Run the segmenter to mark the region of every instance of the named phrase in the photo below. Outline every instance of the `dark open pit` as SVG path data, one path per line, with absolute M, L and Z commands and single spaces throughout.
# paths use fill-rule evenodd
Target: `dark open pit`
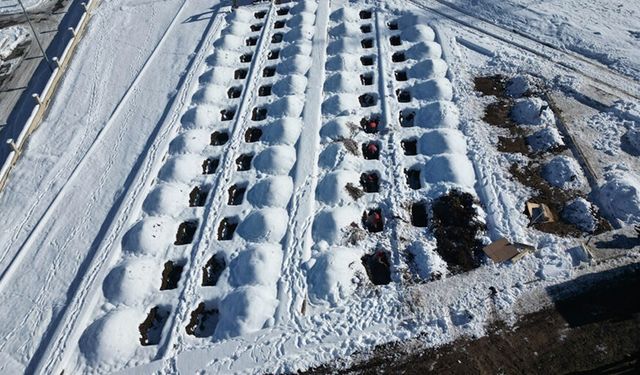
M 164 264 L 164 268 L 162 274 L 162 280 L 160 290 L 169 290 L 176 289 L 182 273 L 184 268 L 184 264 L 172 261 L 168 261 Z
M 205 159 L 202 166 L 203 174 L 207 175 L 215 173 L 219 164 L 219 159 L 211 158 L 207 158 L 209 159 Z
M 360 59 L 363 66 L 372 66 L 374 63 L 374 57 L 372 56 L 362 56 Z
M 259 141 L 262 135 L 263 134 L 262 129 L 253 127 L 248 129 L 245 133 L 245 142 L 249 143 L 253 143 Z
M 407 184 L 411 189 L 416 190 L 421 188 L 420 175 L 420 170 L 411 168 L 412 169 L 405 169 L 405 173 Z
M 218 320 L 218 310 L 214 308 L 207 308 L 206 304 L 202 301 L 198 306 L 191 314 L 191 318 L 188 324 L 185 328 L 187 334 L 197 337 L 211 337 L 215 330 Z
M 248 70 L 246 69 L 237 69 L 234 73 L 234 79 L 245 79 L 248 73 Z
M 369 142 L 362 145 L 362 151 L 363 157 L 367 160 L 375 160 L 379 159 L 380 151 L 380 145 L 376 142 Z
M 412 127 L 416 124 L 414 124 L 415 116 L 415 112 L 411 110 L 403 110 L 399 112 L 399 120 L 401 127 Z
M 402 43 L 400 36 L 391 36 L 389 40 L 390 40 L 390 44 L 393 46 L 400 46 Z
M 364 228 L 373 233 L 381 232 L 384 228 L 384 219 L 382 214 L 382 210 L 378 208 L 374 209 L 369 209 L 364 212 L 362 218 L 362 223 Z
M 407 81 L 408 79 L 407 72 L 405 71 L 395 71 L 395 73 L 394 73 L 396 81 L 402 82 L 403 81 Z
M 372 93 L 367 93 L 362 95 L 358 97 L 360 105 L 363 108 L 375 106 L 377 103 L 377 96 Z
M 267 115 L 267 109 L 263 107 L 257 107 L 253 109 L 252 114 L 252 120 L 255 121 L 262 121 L 266 119 Z
M 237 184 L 235 184 L 229 188 L 228 193 L 228 204 L 231 205 L 238 205 L 242 204 L 244 197 L 245 192 L 246 190 L 246 186 L 244 186 Z
M 176 236 L 176 241 L 173 243 L 176 245 L 183 245 L 190 244 L 193 240 L 196 231 L 198 226 L 198 220 L 189 220 L 191 221 L 186 221 L 180 224 L 177 231 Z
M 428 227 L 428 217 L 427 204 L 423 202 L 413 203 L 411 207 L 411 224 L 417 227 Z
M 226 262 L 223 253 L 217 253 L 211 257 L 203 268 L 203 275 L 202 286 L 215 286 L 219 279 L 226 266 Z
M 251 162 L 253 158 L 253 154 L 241 154 L 236 160 L 237 171 L 245 171 L 249 170 L 251 166 Z
M 374 193 L 379 192 L 379 175 L 375 172 L 370 172 L 366 173 L 362 173 L 360 179 L 360 183 L 364 192 L 369 193 Z
M 412 156 L 417 155 L 417 140 L 415 139 L 406 139 L 401 141 L 401 145 L 404 151 L 404 154 L 408 156 Z
M 140 341 L 142 346 L 156 345 L 160 342 L 162 330 L 169 316 L 169 309 L 165 307 L 155 306 L 149 312 L 146 319 L 139 325 Z
M 218 229 L 218 240 L 227 241 L 232 239 L 238 224 L 237 218 L 230 217 L 228 218 L 224 218 L 220 223 Z
M 191 192 L 189 198 L 189 206 L 192 207 L 201 207 L 205 205 L 208 194 L 207 190 L 198 186 L 196 186 Z
M 388 285 L 391 281 L 391 275 L 389 257 L 386 251 L 378 250 L 374 253 L 364 255 L 361 259 L 369 278 L 374 285 Z
M 218 146 L 223 145 L 229 140 L 229 135 L 226 131 L 224 132 L 216 131 L 211 134 L 211 139 L 210 144 L 214 146 Z

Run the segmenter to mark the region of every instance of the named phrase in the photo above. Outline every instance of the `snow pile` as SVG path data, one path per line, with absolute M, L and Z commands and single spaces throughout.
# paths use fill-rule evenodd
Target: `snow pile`
M 552 185 L 564 189 L 572 189 L 576 190 L 585 188 L 587 186 L 587 182 L 577 161 L 573 158 L 563 155 L 555 157 L 545 164 L 542 169 L 543 177 Z
M 362 275 L 367 275 L 361 260 L 361 255 L 359 250 L 340 247 L 335 247 L 323 252 L 315 259 L 310 262 L 312 265 L 308 273 L 309 296 L 312 303 L 319 304 L 327 303 L 333 306 L 337 305 L 342 301 L 346 299 L 355 291 L 356 287 L 361 281 Z
M 182 133 L 171 142 L 169 149 L 170 154 L 175 155 L 188 153 L 193 154 L 201 153 L 210 143 L 210 133 L 204 129 L 194 129 Z
M 512 117 L 517 123 L 527 125 L 555 125 L 555 117 L 547 102 L 539 98 L 525 98 L 516 100 L 513 108 L 511 114 Z
M 274 94 L 279 96 L 296 95 L 304 94 L 307 86 L 307 78 L 302 75 L 298 75 L 294 74 L 286 77 L 281 80 L 277 82 L 273 85 L 272 90 Z
M 358 96 L 354 94 L 339 94 L 328 97 L 322 105 L 322 112 L 328 115 L 341 116 L 345 116 L 354 113 L 359 106 Z
M 326 71 L 332 72 L 355 71 L 359 71 L 361 64 L 360 57 L 354 54 L 342 54 L 328 58 L 325 64 Z
M 242 221 L 238 227 L 238 234 L 246 240 L 250 242 L 267 242 L 274 243 L 278 242 L 283 238 L 287 228 L 288 220 L 287 211 L 281 208 L 266 208 L 259 210 L 253 211 Z
M 358 73 L 354 72 L 340 72 L 342 73 L 337 73 L 330 76 L 325 80 L 324 89 L 328 92 L 345 92 L 349 93 L 358 92 L 361 88 L 360 77 Z
M 270 176 L 259 181 L 251 187 L 247 194 L 247 198 L 250 203 L 258 208 L 271 207 L 278 207 L 285 208 L 291 198 L 293 191 L 293 180 L 288 176 Z
M 413 265 L 416 267 L 420 277 L 425 280 L 429 280 L 433 276 L 440 275 L 442 276 L 447 275 L 448 271 L 447 264 L 437 253 L 434 247 L 427 242 L 417 241 L 407 248 L 408 250 L 414 257 Z
M 606 182 L 600 189 L 599 195 L 602 209 L 612 217 L 627 225 L 636 224 L 640 224 L 640 180 L 636 174 L 629 171 L 617 171 L 609 173 L 606 177 Z
M 440 59 L 428 59 L 419 62 L 412 66 L 408 71 L 408 76 L 415 79 L 423 79 L 444 78 L 448 70 L 448 65 L 444 60 Z
M 172 240 L 178 226 L 174 221 L 164 217 L 149 217 L 139 221 L 127 232 L 123 238 L 122 245 L 123 251 L 130 252 L 142 255 L 152 255 L 162 251 L 173 242 Z
M 352 171 L 339 170 L 327 174 L 318 185 L 317 190 L 317 200 L 329 205 L 341 205 L 347 202 L 353 201 L 353 199 L 348 193 L 345 186 L 350 183 L 354 186 L 359 186 L 359 173 Z
M 176 184 L 168 184 L 162 183 L 155 187 L 148 195 L 143 204 L 143 209 L 147 214 L 157 216 L 173 216 L 179 213 L 188 206 L 189 189 L 185 186 Z
M 283 61 L 277 65 L 276 69 L 278 73 L 284 76 L 295 74 L 304 75 L 307 73 L 311 66 L 312 61 L 309 56 L 299 55 L 295 55 L 294 57 L 287 59 Z
M 511 78 L 508 83 L 506 89 L 506 94 L 514 98 L 519 98 L 526 95 L 530 94 L 533 90 L 533 86 L 528 76 L 518 75 Z
M 441 45 L 435 42 L 423 41 L 416 44 L 409 48 L 406 52 L 406 57 L 410 59 L 418 61 L 422 61 L 428 59 L 439 59 L 442 55 L 442 50 Z
M 155 259 L 149 258 L 135 258 L 131 259 L 127 259 L 118 266 L 113 269 L 105 279 L 103 286 L 103 291 L 104 295 L 112 304 L 117 305 L 123 304 L 131 307 L 137 305 L 143 304 L 146 298 L 159 289 L 160 283 L 161 267 Z
M 428 128 L 450 128 L 457 129 L 459 124 L 459 111 L 453 102 L 446 101 L 437 101 L 423 106 L 415 113 L 415 125 Z
M 411 27 L 404 28 L 400 35 L 402 40 L 406 40 L 408 42 L 414 43 L 422 41 L 435 41 L 435 34 L 434 30 L 430 27 L 426 25 L 422 24 L 415 24 Z
M 566 204 L 561 214 L 563 220 L 575 225 L 581 230 L 586 232 L 593 233 L 597 227 L 598 223 L 594 213 L 597 212 L 597 208 L 584 198 L 579 197 Z
M 420 153 L 427 155 L 434 155 L 447 153 L 465 155 L 466 153 L 466 143 L 464 135 L 457 129 L 445 129 L 426 130 L 420 138 L 419 143 L 419 147 Z
M 226 90 L 227 92 L 227 86 L 225 86 L 214 84 L 209 84 L 195 92 L 192 98 L 194 103 L 203 104 L 211 104 L 218 103 L 227 99 Z
M 203 104 L 204 105 L 199 105 L 188 110 L 181 118 L 182 127 L 186 129 L 209 128 L 214 122 L 214 121 L 220 117 L 220 108 L 214 106 Z M 229 72 L 225 72 L 224 75 L 233 75 L 233 71 Z M 219 72 L 221 70 L 215 70 Z
M 439 100 L 444 101 L 450 101 L 453 97 L 453 89 L 451 83 L 448 79 L 440 78 L 427 80 L 415 86 L 411 91 L 412 94 L 416 99 L 430 101 L 435 101 Z
M 110 312 L 105 316 L 94 322 L 89 327 L 83 334 L 80 340 L 80 349 L 90 366 L 95 367 L 106 368 L 126 363 L 134 356 L 136 351 L 140 346 L 138 326 L 145 318 L 144 313 L 140 310 L 129 308 L 122 308 Z
M 322 126 L 320 133 L 323 142 L 335 141 L 343 139 L 350 138 L 353 132 L 357 129 L 357 125 L 352 122 L 348 117 L 338 117 Z
M 302 124 L 301 119 L 286 117 L 275 121 L 263 129 L 264 133 L 260 140 L 264 143 L 272 145 L 280 144 L 292 146 L 296 143 L 300 135 L 302 128 Z
M 231 292 L 220 302 L 219 309 L 219 318 L 214 335 L 215 339 L 223 339 L 247 334 L 264 328 L 267 323 L 271 321 L 278 303 L 276 296 L 275 290 L 266 290 L 261 286 L 243 286 Z
M 538 131 L 527 137 L 526 141 L 531 148 L 535 152 L 545 152 L 565 145 L 563 140 L 556 127 L 545 127 Z
M 262 286 L 266 289 L 270 288 L 275 289 L 277 282 L 280 277 L 280 271 L 283 256 L 281 246 L 266 244 L 250 245 L 247 250 L 243 250 L 233 259 L 229 265 L 232 285 L 239 287 L 245 285 L 251 285 Z
M 288 95 L 279 99 L 272 103 L 269 107 L 269 115 L 277 118 L 282 117 L 291 117 L 295 118 L 300 117 L 304 106 L 304 102 L 298 96 L 292 95 Z M 297 81 L 298 85 L 303 82 Z M 306 80 L 305 79 L 304 83 L 306 87 Z M 298 86 L 298 90 L 300 89 Z M 302 91 L 304 92 L 304 88 Z
M 347 205 L 324 210 L 317 214 L 314 220 L 312 231 L 313 240 L 317 243 L 324 241 L 330 244 L 339 244 L 343 236 L 343 231 L 352 223 L 360 223 L 361 211 L 356 207 Z
M 279 145 L 273 146 L 267 148 L 257 155 L 254 160 L 254 165 L 257 170 L 264 173 L 274 175 L 287 175 L 295 163 L 296 159 L 296 151 L 292 146 Z
M 196 173 L 202 168 L 203 158 L 193 154 L 186 154 L 184 155 L 179 155 L 169 159 L 161 169 L 159 173 L 159 178 L 164 181 L 168 182 L 189 183 L 194 177 L 194 173 Z
M 424 179 L 423 184 L 433 184 L 442 182 L 455 184 L 472 190 L 475 183 L 475 173 L 472 165 L 466 155 L 452 154 L 443 154 L 432 158 L 426 163 L 423 169 L 422 178 Z

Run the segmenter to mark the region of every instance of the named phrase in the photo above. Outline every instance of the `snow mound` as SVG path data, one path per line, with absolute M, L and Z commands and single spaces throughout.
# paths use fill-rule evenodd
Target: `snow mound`
M 415 113 L 415 125 L 426 128 L 457 128 L 459 123 L 459 110 L 452 102 L 446 101 L 437 101 L 423 106 Z
M 349 22 L 345 22 L 338 25 L 332 28 L 329 32 L 330 35 L 336 37 L 357 37 L 362 35 L 360 28 L 358 24 Z
M 360 57 L 354 54 L 341 54 L 327 59 L 325 66 L 326 70 L 335 72 L 348 71 L 360 71 L 362 65 L 360 59 Z
M 624 136 L 625 138 L 635 150 L 636 152 L 640 153 L 640 129 L 636 128 L 631 128 L 626 132 Z
M 201 170 L 203 161 L 202 157 L 192 154 L 186 154 L 184 155 L 180 155 L 169 159 L 162 168 L 159 174 L 159 178 L 164 181 L 168 182 L 189 183 Z
M 314 13 L 310 12 L 301 12 L 294 16 L 287 22 L 287 26 L 291 28 L 297 28 L 301 26 L 313 26 L 315 22 L 316 17 Z
M 188 206 L 189 189 L 186 186 L 174 184 L 158 184 L 148 195 L 143 204 L 143 210 L 148 214 L 154 216 L 171 216 L 180 214 L 180 212 Z
M 545 152 L 555 148 L 560 147 L 565 145 L 563 140 L 557 129 L 554 127 L 546 127 L 538 131 L 527 137 L 527 142 L 534 152 Z
M 527 125 L 548 125 L 552 126 L 555 125 L 555 117 L 547 102 L 539 98 L 524 98 L 516 100 L 516 101 L 510 115 L 517 123 Z
M 302 75 L 292 74 L 275 83 L 272 88 L 273 93 L 279 96 L 295 95 L 299 95 L 304 94 L 307 86 L 307 78 Z
M 335 22 L 343 21 L 354 22 L 359 22 L 360 20 L 359 14 L 359 10 L 354 8 L 346 7 L 342 7 L 330 14 L 330 19 Z
M 284 75 L 289 75 L 293 74 L 306 75 L 311 66 L 312 61 L 310 57 L 301 55 L 296 55 L 291 58 L 285 60 L 278 64 L 276 69 L 279 74 Z
M 465 155 L 449 154 L 444 154 L 432 158 L 425 164 L 424 169 L 423 178 L 426 183 L 430 183 L 447 182 L 452 183 L 469 188 L 473 188 L 475 181 L 475 173 L 472 165 Z
M 148 217 L 137 222 L 124 236 L 122 242 L 123 251 L 130 252 L 142 255 L 152 255 L 163 251 L 169 245 L 173 242 L 173 238 L 177 229 L 176 223 L 172 220 L 165 217 Z
M 277 146 L 272 146 L 264 150 L 257 155 L 254 160 L 254 165 L 257 170 L 264 173 L 274 175 L 287 175 L 295 163 L 296 159 L 296 151 L 293 147 L 284 145 L 275 145 Z
M 293 43 L 301 41 L 308 41 L 312 40 L 315 30 L 315 29 L 312 25 L 305 24 L 294 28 L 287 32 L 284 36 L 284 41 L 286 42 Z
M 245 22 L 234 21 L 229 24 L 229 26 L 224 30 L 230 34 L 242 36 L 248 34 L 250 31 L 250 24 Z
M 421 61 L 427 59 L 436 59 L 441 58 L 442 54 L 442 49 L 439 43 L 433 42 L 427 42 L 418 43 L 411 47 L 406 51 L 406 57 L 414 60 Z
M 338 142 L 329 145 L 321 152 L 318 164 L 321 168 L 332 169 L 359 170 L 362 168 L 362 158 L 354 155 L 346 150 L 342 142 Z
M 401 39 L 412 43 L 424 41 L 428 41 L 430 42 L 435 40 L 435 34 L 434 30 L 430 27 L 426 25 L 420 24 L 416 24 L 412 26 L 405 28 L 401 33 Z
M 327 54 L 331 55 L 335 55 L 343 53 L 354 53 L 352 52 L 357 51 L 361 48 L 361 38 L 349 37 L 344 37 L 333 41 L 328 45 L 327 50 Z
M 123 304 L 130 306 L 139 305 L 143 303 L 147 297 L 159 289 L 160 285 L 160 277 L 162 273 L 161 267 L 155 259 L 145 258 L 128 259 L 120 265 L 112 269 L 104 281 L 103 286 L 103 294 L 112 304 L 117 305 Z
M 227 67 L 215 67 L 208 70 L 199 77 L 199 82 L 202 84 L 213 84 L 225 87 L 229 85 L 234 79 L 234 69 Z
M 145 314 L 141 311 L 135 309 L 123 308 L 111 312 L 106 315 L 89 326 L 83 334 L 80 340 L 80 349 L 90 366 L 95 367 L 108 367 L 126 363 L 133 357 L 137 349 L 140 345 L 138 326 L 145 318 Z
M 280 272 L 283 256 L 281 247 L 279 245 L 263 244 L 249 246 L 247 250 L 242 251 L 231 261 L 230 265 L 231 283 L 236 287 L 244 285 L 252 285 L 275 286 L 280 277 Z
M 194 103 L 201 104 L 212 104 L 226 101 L 228 97 L 226 92 L 227 88 L 223 86 L 213 84 L 209 84 L 195 92 L 192 98 Z
M 275 144 L 294 145 L 297 141 L 300 135 L 302 128 L 302 121 L 298 118 L 285 117 L 272 123 L 264 128 L 264 132 L 261 141 L 267 144 Z
M 444 78 L 438 78 L 436 79 L 432 79 L 416 85 L 414 88 L 410 90 L 412 94 L 416 99 L 423 100 L 434 101 L 439 100 L 448 101 L 453 98 L 453 88 L 450 81 Z
M 420 153 L 428 155 L 446 154 L 444 153 L 466 155 L 466 143 L 464 135 L 458 129 L 437 129 L 435 130 L 426 131 L 420 138 L 419 145 Z
M 361 87 L 360 77 L 358 73 L 354 72 L 340 72 L 342 73 L 337 73 L 330 76 L 325 80 L 324 89 L 326 92 L 343 93 L 347 93 L 360 92 L 362 85 Z
M 248 191 L 247 196 L 248 201 L 253 205 L 259 208 L 270 207 L 278 207 L 285 208 L 288 204 L 293 192 L 293 180 L 288 176 L 275 176 L 262 179 L 258 182 Z
M 334 95 L 329 98 L 322 104 L 322 108 L 323 114 L 328 115 L 341 116 L 349 114 L 355 111 L 355 109 L 359 107 L 359 103 L 358 96 L 354 94 L 349 94 L 344 93 L 340 94 Z
M 506 89 L 506 93 L 510 96 L 514 98 L 519 98 L 527 94 L 532 92 L 532 85 L 530 81 L 527 76 L 518 75 L 510 79 L 507 85 Z
M 219 311 L 219 318 L 214 337 L 217 339 L 223 339 L 248 334 L 262 329 L 272 318 L 279 301 L 275 297 L 276 292 L 275 288 L 269 289 L 262 286 L 244 286 L 233 291 L 229 294 L 220 302 Z
M 237 68 L 241 64 L 240 59 L 241 54 L 237 52 L 219 49 L 215 50 L 214 54 L 208 57 L 207 57 L 206 61 L 210 66 L 221 67 Z
M 564 220 L 575 225 L 581 230 L 587 232 L 592 233 L 596 230 L 598 222 L 594 214 L 597 210 L 597 208 L 584 198 L 578 197 L 567 204 L 562 211 L 561 215 Z
M 291 44 L 282 49 L 280 54 L 282 58 L 287 59 L 293 57 L 297 55 L 310 56 L 312 49 L 312 44 L 308 42 L 303 42 L 299 43 Z
M 201 153 L 210 143 L 210 132 L 204 129 L 192 129 L 184 132 L 175 138 L 170 144 L 169 149 L 169 153 L 173 155 L 184 154 L 194 154 Z
M 288 95 L 272 103 L 269 107 L 269 115 L 277 118 L 280 117 L 291 117 L 296 118 L 301 116 L 304 106 L 304 102 L 299 96 L 293 95 Z
M 444 60 L 440 59 L 426 59 L 428 60 L 421 61 L 417 63 L 409 69 L 408 74 L 409 78 L 422 79 L 445 78 L 448 70 L 448 65 Z
M 360 210 L 356 207 L 352 206 L 343 206 L 330 209 L 324 210 L 317 214 L 313 223 L 312 234 L 313 240 L 317 243 L 321 241 L 325 241 L 330 244 L 338 244 L 342 238 L 342 231 L 348 227 L 352 223 L 359 223 L 361 214 Z
M 238 234 L 246 240 L 250 242 L 266 242 L 275 243 L 279 241 L 283 238 L 287 228 L 288 218 L 287 211 L 281 208 L 265 208 L 251 213 L 242 221 L 238 227 Z
M 350 117 L 342 116 L 343 117 L 338 117 L 331 121 L 325 124 L 320 130 L 320 134 L 324 142 L 329 140 L 333 141 L 343 139 L 350 138 L 352 134 L 352 129 L 355 125 L 350 119 Z
M 552 185 L 564 189 L 581 189 L 586 187 L 587 183 L 580 166 L 575 159 L 564 155 L 560 155 L 555 157 L 543 166 L 542 173 L 543 177 Z
M 253 21 L 254 14 L 255 13 L 247 8 L 240 7 L 235 9 L 234 10 L 234 11 L 230 13 L 229 14 L 226 18 L 228 22 L 231 22 L 235 21 L 239 22 L 248 23 Z
M 607 181 L 600 189 L 599 196 L 601 203 L 601 207 L 612 217 L 627 225 L 640 224 L 640 180 L 636 174 L 629 172 L 615 171 L 606 176 Z
M 317 304 L 329 303 L 331 306 L 335 306 L 353 294 L 360 280 L 356 273 L 366 276 L 366 272 L 362 264 L 360 250 L 354 249 L 336 247 L 320 254 L 311 268 L 308 273 L 308 286 L 310 301 Z
M 199 105 L 192 108 L 185 112 L 181 119 L 182 127 L 187 130 L 194 129 L 203 128 L 207 128 L 211 126 L 220 115 L 220 108 L 208 105 Z
M 345 187 L 348 183 L 350 183 L 359 188 L 359 173 L 352 171 L 346 171 L 342 170 L 328 173 L 318 185 L 316 192 L 317 200 L 329 205 L 341 205 L 347 202 L 353 201 L 353 199 L 348 193 Z
M 229 50 L 235 50 L 235 51 L 247 49 L 244 44 L 244 38 L 235 35 L 227 34 L 217 40 L 213 43 L 214 47 L 218 49 Z

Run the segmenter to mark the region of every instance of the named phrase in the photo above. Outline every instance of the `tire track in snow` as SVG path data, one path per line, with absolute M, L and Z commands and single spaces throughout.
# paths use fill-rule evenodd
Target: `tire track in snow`
M 275 12 L 274 3 L 270 3 L 268 12 L 250 65 L 246 86 L 236 112 L 234 124 L 230 129 L 230 138 L 229 145 L 218 167 L 221 173 L 214 183 L 210 191 L 214 192 L 208 198 L 203 215 L 203 219 L 198 237 L 194 239 L 190 258 L 183 271 L 186 275 L 184 286 L 178 297 L 178 303 L 174 310 L 173 318 L 170 322 L 170 327 L 165 338 L 160 342 L 156 359 L 168 358 L 165 367 L 165 371 L 170 372 L 175 364 L 172 359 L 184 344 L 184 339 L 181 335 L 182 328 L 190 317 L 191 310 L 199 299 L 196 291 L 199 286 L 200 275 L 196 268 L 204 263 L 210 243 L 215 236 L 216 228 L 216 223 L 220 222 L 220 213 L 224 204 L 226 191 L 223 187 L 228 182 L 235 171 L 233 167 L 238 150 L 243 142 L 243 135 L 248 125 L 250 103 L 254 102 L 257 95 L 257 87 L 260 73 L 265 64 L 269 48 L 269 42 L 273 27 L 273 20 Z

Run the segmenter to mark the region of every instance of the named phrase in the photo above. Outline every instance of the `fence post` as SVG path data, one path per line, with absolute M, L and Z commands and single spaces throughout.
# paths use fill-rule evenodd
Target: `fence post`
M 58 58 L 57 57 L 53 57 L 52 60 L 56 65 L 59 68 L 61 68 L 61 64 Z
M 42 105 L 42 101 L 39 95 L 35 93 L 33 94 L 32 95 L 33 99 L 34 98 L 38 105 Z
M 16 154 L 19 154 L 20 152 L 18 147 L 14 141 L 14 139 L 8 139 L 6 142 Z
M 69 27 L 68 30 L 71 31 L 72 35 L 75 37 L 77 36 L 77 32 L 76 31 L 73 27 Z

